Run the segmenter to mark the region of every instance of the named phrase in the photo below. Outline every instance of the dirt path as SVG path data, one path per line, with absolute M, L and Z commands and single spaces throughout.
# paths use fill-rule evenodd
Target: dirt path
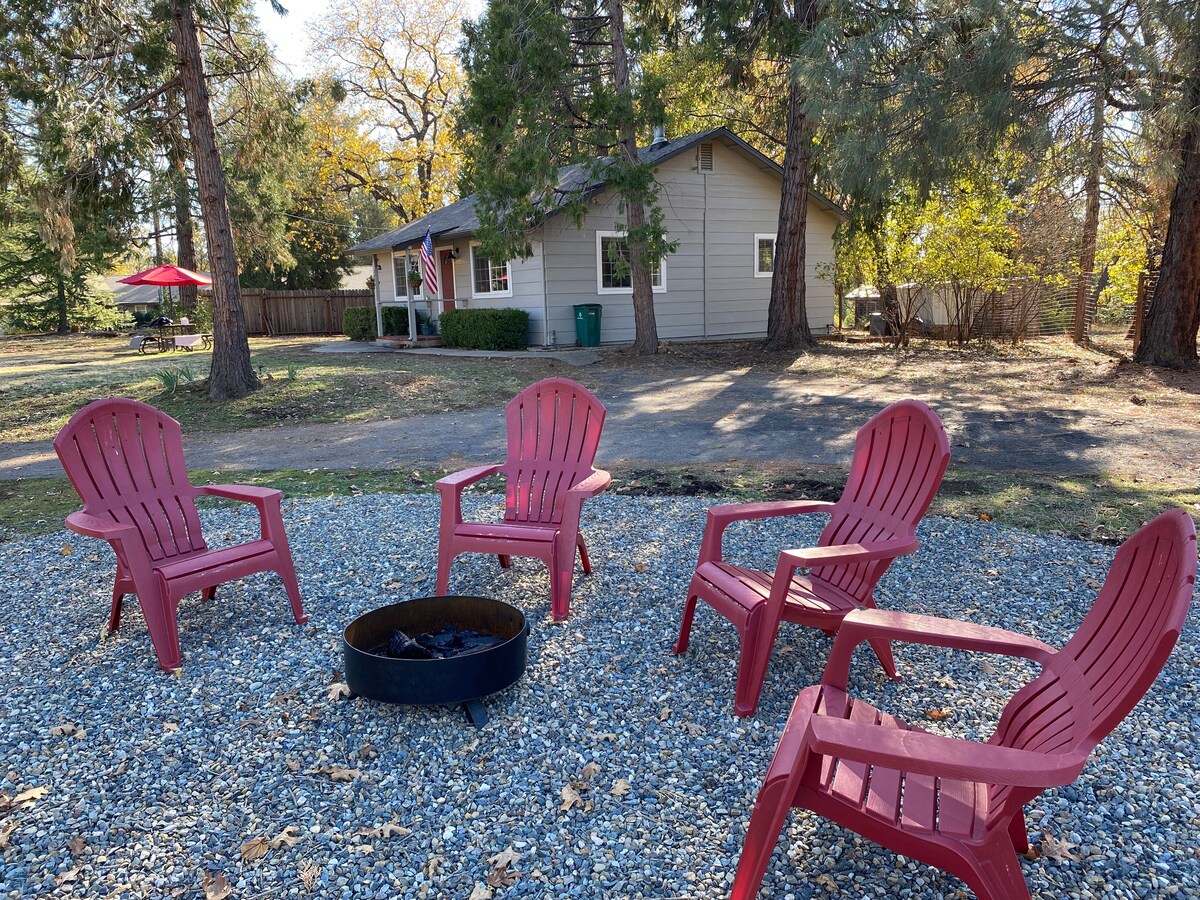
M 805 464 L 843 464 L 848 462 L 855 430 L 887 402 L 909 395 L 925 400 L 941 415 L 951 437 L 955 466 L 980 470 L 1074 474 L 1103 473 L 1132 475 L 1163 484 L 1190 485 L 1196 482 L 1193 462 L 1200 454 L 1200 434 L 1178 410 L 1146 408 L 1128 403 L 1116 410 L 1052 402 L 990 397 L 986 391 L 967 392 L 940 386 L 929 391 L 907 380 L 871 380 L 851 384 L 836 378 L 752 370 L 703 371 L 693 367 L 630 371 L 608 366 L 587 376 L 609 411 L 599 462 L 623 461 L 665 465 L 742 460 Z M 505 448 L 500 408 L 374 422 L 283 426 L 222 434 L 184 435 L 190 465 L 197 468 L 237 470 L 454 466 L 502 459 Z M 62 473 L 47 444 L 0 444 L 0 479 L 57 475 Z

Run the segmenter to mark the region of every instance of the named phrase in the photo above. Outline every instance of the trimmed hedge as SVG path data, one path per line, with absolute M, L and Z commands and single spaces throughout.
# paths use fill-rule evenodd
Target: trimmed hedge
M 375 307 L 350 307 L 343 312 L 343 333 L 352 340 L 371 341 L 377 338 Z M 406 307 L 387 306 L 382 309 L 383 326 L 385 335 L 408 336 L 408 327 L 407 311 Z M 418 309 L 417 314 L 419 321 L 424 317 Z
M 491 350 L 522 350 L 528 347 L 529 315 L 527 311 L 513 308 L 478 308 L 474 309 L 456 309 L 443 312 L 439 319 L 441 334 L 446 346 L 470 349 Z

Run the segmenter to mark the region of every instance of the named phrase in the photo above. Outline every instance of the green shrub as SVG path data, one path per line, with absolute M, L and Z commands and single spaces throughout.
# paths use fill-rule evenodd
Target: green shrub
M 377 338 L 375 309 L 371 307 L 350 307 L 343 312 L 343 333 L 352 340 L 363 341 L 370 341 Z
M 495 309 L 457 309 L 444 312 L 439 319 L 441 334 L 447 346 L 486 350 L 520 350 L 528 347 L 529 314 L 524 310 L 509 308 Z
M 397 306 L 387 306 L 382 309 L 383 325 L 383 331 L 385 335 L 402 336 L 407 336 L 409 331 L 408 324 L 407 307 Z M 421 314 L 418 309 L 417 313 L 418 323 L 420 320 Z

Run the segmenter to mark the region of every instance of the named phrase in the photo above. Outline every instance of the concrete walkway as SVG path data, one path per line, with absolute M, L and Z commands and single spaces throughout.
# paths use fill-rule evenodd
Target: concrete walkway
M 584 349 L 521 351 L 481 350 L 470 350 L 444 347 L 410 348 L 391 347 L 371 342 L 340 341 L 335 343 L 323 344 L 313 348 L 314 352 L 327 353 L 396 353 L 423 356 L 433 356 L 498 359 L 556 360 L 576 367 L 591 366 L 600 359 L 600 354 L 595 351 Z
M 876 383 L 849 385 L 828 380 L 798 380 L 756 373 L 638 374 L 607 370 L 594 373 L 602 382 L 596 390 L 609 411 L 599 457 L 600 464 L 622 462 L 659 466 L 741 460 L 804 464 L 847 464 L 857 428 L 888 402 L 914 393 Z M 1149 436 L 1141 426 L 1112 417 L 1098 418 L 1070 408 L 1011 409 L 984 396 L 921 395 L 941 415 L 951 437 L 954 465 L 984 471 L 1024 471 L 1080 475 L 1092 473 L 1136 473 L 1150 480 L 1170 481 L 1179 471 L 1178 460 L 1200 456 L 1200 435 L 1164 422 Z M 502 460 L 504 451 L 503 409 L 493 408 L 385 421 L 281 426 L 221 434 L 184 434 L 189 464 L 196 468 L 242 470 L 333 468 L 453 467 Z M 48 443 L 0 446 L 0 480 L 62 474 Z

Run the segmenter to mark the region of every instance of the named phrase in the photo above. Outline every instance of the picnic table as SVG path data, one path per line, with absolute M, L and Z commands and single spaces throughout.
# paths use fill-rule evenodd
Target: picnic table
M 180 349 L 190 351 L 199 347 L 205 349 L 211 347 L 212 337 L 211 333 L 194 332 L 195 325 L 187 323 L 174 323 L 155 326 L 156 333 L 142 336 L 135 335 L 131 340 L 130 346 L 137 349 L 144 354 Z

